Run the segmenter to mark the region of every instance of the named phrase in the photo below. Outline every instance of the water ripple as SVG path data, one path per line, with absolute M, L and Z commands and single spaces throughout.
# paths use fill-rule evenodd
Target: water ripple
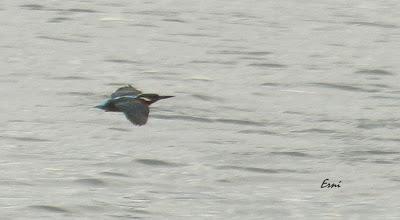
M 169 162 L 161 160 L 153 159 L 135 159 L 136 162 L 146 165 L 153 166 L 170 167 L 175 167 L 184 166 L 184 164 L 175 163 L 173 162 Z
M 346 91 L 360 92 L 364 92 L 373 93 L 378 92 L 381 90 L 375 89 L 367 89 L 352 85 L 339 84 L 331 83 L 309 83 L 309 85 L 322 87 L 325 88 L 329 88 L 341 90 Z
M 263 83 L 259 85 L 263 86 L 267 86 L 274 87 L 281 86 L 284 84 L 274 83 Z
M 369 84 L 367 85 L 372 86 L 380 88 L 384 88 L 388 89 L 392 87 L 389 86 L 384 84 L 372 83 L 373 84 Z
M 305 153 L 293 151 L 289 151 L 285 152 L 271 152 L 271 154 L 278 155 L 282 155 L 296 157 L 311 157 L 311 155 Z
M 266 124 L 262 123 L 253 121 L 246 120 L 232 119 L 215 119 L 216 122 L 218 122 L 230 124 L 248 125 L 259 126 L 263 126 Z
M 392 24 L 379 23 L 371 22 L 356 21 L 354 22 L 346 22 L 344 23 L 352 25 L 367 26 L 373 27 L 390 28 L 398 28 L 399 26 Z
M 235 61 L 231 61 L 215 60 L 194 60 L 189 63 L 200 64 L 213 64 L 230 65 L 234 65 L 238 63 Z
M 220 102 L 224 99 L 220 98 L 211 96 L 198 94 L 193 94 L 192 97 L 193 97 L 200 100 L 207 101 L 216 101 Z
M 134 23 L 136 24 L 131 24 L 128 26 L 143 27 L 156 28 L 160 27 L 159 26 L 149 23 Z M 172 42 L 174 42 L 173 40 Z
M 366 155 L 396 155 L 400 154 L 400 152 L 392 151 L 376 150 L 369 150 L 365 151 L 352 151 L 347 154 L 355 156 Z
M 247 66 L 250 66 L 260 67 L 275 68 L 285 68 L 288 66 L 286 65 L 275 63 L 252 63 Z
M 56 18 L 49 19 L 48 22 L 51 23 L 60 23 L 64 21 L 71 20 L 72 20 L 71 18 L 63 17 L 54 17 Z
M 98 95 L 92 92 L 57 92 L 58 95 L 65 95 L 80 96 L 95 96 Z
M 23 137 L 7 136 L 0 136 L 2 138 L 6 139 L 10 139 L 19 141 L 30 142 L 48 142 L 52 140 L 39 138 L 29 137 Z
M 239 131 L 239 133 L 248 134 L 254 134 L 269 135 L 282 135 L 280 134 L 275 132 L 264 130 L 243 130 Z
M 179 19 L 163 19 L 163 21 L 170 22 L 183 23 L 187 23 L 183 20 Z
M 117 63 L 126 64 L 137 64 L 140 62 L 124 59 L 107 59 L 103 61 L 108 62 Z
M 87 77 L 79 76 L 61 76 L 57 77 L 52 77 L 52 79 L 61 80 L 94 80 L 92 79 Z
M 160 119 L 169 119 L 176 120 L 193 121 L 207 123 L 209 123 L 214 122 L 212 121 L 214 120 L 205 118 L 192 116 L 178 115 L 163 115 L 153 114 L 152 117 Z
M 209 51 L 206 53 L 211 54 L 216 54 L 233 55 L 240 55 L 257 56 L 263 56 L 267 55 L 272 54 L 272 52 L 266 51 L 249 51 L 231 50 L 220 50 L 218 51 Z
M 312 129 L 308 129 L 300 130 L 292 131 L 290 132 L 299 133 L 316 133 L 327 134 L 338 133 L 337 131 L 328 129 L 310 128 Z
M 71 12 L 86 13 L 97 13 L 100 12 L 95 10 L 89 9 L 84 9 L 76 8 L 72 8 L 67 10 L 65 10 Z
M 178 36 L 193 37 L 210 37 L 215 38 L 219 36 L 210 34 L 195 33 L 180 33 L 176 34 L 167 34 L 173 36 Z
M 131 130 L 129 129 L 121 128 L 111 127 L 107 129 L 112 130 L 127 132 L 131 132 Z
M 23 4 L 25 5 L 20 5 L 21 8 L 24 8 L 30 10 L 43 10 L 45 7 L 43 5 L 35 4 Z
M 359 74 L 376 75 L 394 75 L 394 73 L 384 70 L 378 69 L 362 69 L 355 72 L 355 73 Z
M 394 162 L 393 161 L 383 160 L 377 160 L 373 161 L 373 163 L 382 164 L 394 164 Z
M 270 169 L 253 167 L 235 166 L 229 165 L 225 165 L 223 166 L 219 166 L 215 167 L 218 169 L 225 170 L 237 170 L 253 172 L 260 173 L 267 173 L 271 174 L 276 173 L 303 173 L 301 172 L 296 170 L 288 169 Z
M 140 11 L 136 12 L 136 14 L 147 15 L 158 16 L 162 16 L 162 17 L 166 16 L 169 17 L 178 15 L 180 13 L 177 11 L 170 11 L 154 10 L 142 10 L 144 11 Z
M 358 122 L 357 128 L 366 129 L 372 129 L 388 127 L 395 128 L 400 128 L 400 122 L 396 119 L 392 118 L 394 119 L 382 119 L 378 120 L 364 119 L 359 119 L 357 120 Z
M 400 138 L 372 138 L 372 140 L 381 141 L 387 142 L 388 141 L 396 142 L 400 142 Z
M 193 121 L 207 123 L 216 123 L 214 122 L 221 123 L 229 124 L 242 125 L 246 125 L 257 126 L 262 127 L 260 126 L 265 126 L 265 124 L 266 123 L 247 120 L 235 119 L 222 119 L 220 118 L 216 119 L 212 119 L 201 117 L 192 116 L 180 115 L 163 115 L 153 114 L 152 117 L 160 119 L 182 120 L 187 121 Z
M 37 38 L 52 40 L 59 41 L 69 42 L 76 43 L 90 43 L 87 41 L 74 39 L 62 38 L 57 37 L 43 36 L 38 36 Z
M 94 178 L 82 178 L 84 179 L 79 179 L 75 180 L 75 182 L 86 185 L 95 186 L 104 186 L 107 184 L 102 180 Z
M 72 8 L 70 9 L 58 9 L 46 8 L 45 6 L 37 4 L 23 4 L 25 5 L 20 5 L 21 8 L 29 10 L 33 10 L 50 11 L 57 11 L 62 12 L 83 13 L 97 13 L 100 12 L 95 10 L 89 9 Z
M 54 206 L 46 205 L 33 205 L 28 207 L 36 209 L 38 209 L 51 212 L 64 213 L 70 213 L 70 211 L 66 210 L 66 209 Z
M 129 177 L 128 175 L 121 173 L 113 172 L 109 171 L 105 171 L 98 174 L 108 176 L 121 177 Z

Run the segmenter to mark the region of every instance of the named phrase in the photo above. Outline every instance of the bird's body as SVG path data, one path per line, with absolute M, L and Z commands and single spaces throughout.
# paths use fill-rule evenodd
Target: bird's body
M 115 112 L 123 112 L 128 120 L 137 125 L 142 125 L 146 124 L 148 118 L 149 112 L 149 106 L 153 103 L 161 99 L 169 98 L 174 96 L 160 96 L 157 94 L 145 94 L 140 91 L 129 85 L 128 86 L 122 87 L 118 89 L 112 94 L 110 98 L 106 100 L 101 104 L 95 107 L 102 109 L 106 111 Z

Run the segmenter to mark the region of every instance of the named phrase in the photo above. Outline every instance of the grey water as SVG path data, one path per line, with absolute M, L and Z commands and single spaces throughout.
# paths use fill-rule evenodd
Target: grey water
M 394 0 L 315 1 L 283 0 L 217 1 L 165 0 L 27 1 L 2 0 L 0 4 L 0 95 L 0 219 L 8 220 L 41 219 L 323 219 L 400 219 L 400 135 L 400 61 L 400 4 Z M 143 91 L 176 96 L 156 103 L 152 106 L 148 124 L 140 127 L 133 126 L 119 113 L 106 113 L 93 108 L 119 87 L 130 83 Z M 341 187 L 320 188 L 325 179 Z

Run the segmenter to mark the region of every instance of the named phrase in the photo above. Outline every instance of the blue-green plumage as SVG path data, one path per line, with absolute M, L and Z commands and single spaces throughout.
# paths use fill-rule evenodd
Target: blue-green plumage
M 107 111 L 116 112 L 123 112 L 129 121 L 136 125 L 144 125 L 147 121 L 149 113 L 149 106 L 153 103 L 161 99 L 169 98 L 174 96 L 160 96 L 157 94 L 144 94 L 140 91 L 129 85 L 128 86 L 122 87 L 116 90 L 111 96 L 111 98 L 105 100 L 99 105 L 94 107 Z

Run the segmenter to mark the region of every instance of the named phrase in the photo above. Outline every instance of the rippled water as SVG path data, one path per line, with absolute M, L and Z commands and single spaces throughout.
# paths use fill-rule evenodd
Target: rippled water
M 127 1 L 7 1 L 0 2 L 1 56 L 0 91 L 2 95 L 0 138 L 0 219 L 289 219 L 398 219 L 400 215 L 399 170 L 400 152 L 399 81 L 400 22 L 398 1 L 346 0 L 330 1 L 175 1 Z M 132 126 L 120 113 L 107 113 L 91 108 L 120 86 L 130 83 L 145 91 L 177 96 L 154 104 L 148 124 L 141 127 Z M 341 188 L 320 188 L 322 181 L 328 177 L 332 183 L 341 181 Z

